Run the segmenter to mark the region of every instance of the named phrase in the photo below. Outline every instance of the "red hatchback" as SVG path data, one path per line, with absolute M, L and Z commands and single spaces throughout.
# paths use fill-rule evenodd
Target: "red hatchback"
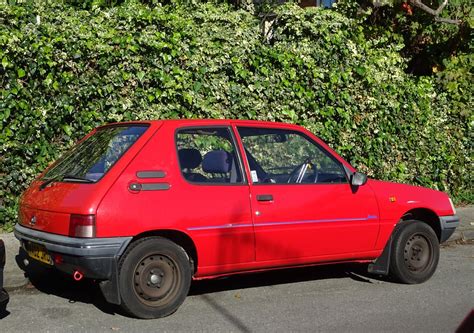
M 20 222 L 15 226 L 15 234 L 31 258 L 70 274 L 78 281 L 84 277 L 97 280 L 107 301 L 120 305 L 132 315 L 142 318 L 155 318 L 172 314 L 185 299 L 192 280 L 260 270 L 340 262 L 370 262 L 369 271 L 379 274 L 389 274 L 402 283 L 420 283 L 430 278 L 436 269 L 439 257 L 439 243 L 448 239 L 460 222 L 447 194 L 430 189 L 368 179 L 345 161 L 323 142 L 305 129 L 295 125 L 255 121 L 211 120 L 166 120 L 111 124 L 95 129 L 35 180 L 20 199 Z

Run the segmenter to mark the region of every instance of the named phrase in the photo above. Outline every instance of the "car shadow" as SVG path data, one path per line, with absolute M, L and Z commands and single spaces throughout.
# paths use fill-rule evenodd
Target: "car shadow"
M 72 276 L 68 275 L 57 270 L 43 265 L 34 261 L 29 261 L 28 265 L 23 264 L 26 256 L 22 248 L 16 258 L 17 263 L 24 272 L 26 277 L 29 279 L 29 284 L 23 290 L 35 289 L 43 293 L 57 296 L 68 300 L 69 303 L 75 303 L 77 302 L 91 304 L 101 311 L 108 314 L 113 315 L 117 314 L 126 315 L 119 306 L 108 303 L 103 296 L 99 286 L 94 280 L 86 279 L 79 281 L 75 281 Z
M 236 275 L 215 279 L 193 281 L 188 296 L 201 296 L 210 301 L 208 295 L 216 292 L 251 288 L 319 280 L 349 278 L 357 282 L 370 283 L 374 280 L 388 280 L 384 278 L 369 274 L 366 264 L 334 264 L 330 265 L 285 269 L 278 269 L 270 271 Z M 57 296 L 66 299 L 71 303 L 81 302 L 82 303 L 91 304 L 104 313 L 129 317 L 119 306 L 108 303 L 102 295 L 99 285 L 95 281 L 87 279 L 75 282 L 72 277 L 55 270 L 31 261 L 27 266 L 22 267 L 31 284 L 26 286 L 25 289 L 35 289 L 43 293 Z M 17 261 L 21 262 L 21 252 Z
M 240 274 L 214 279 L 193 281 L 189 294 L 190 296 L 207 294 L 216 292 L 243 289 L 278 285 L 283 284 L 332 279 L 350 278 L 355 281 L 365 283 L 373 283 L 372 280 L 385 281 L 390 280 L 386 277 L 371 274 L 367 272 L 367 264 L 351 264 L 335 264 L 320 266 L 312 266 L 296 268 L 278 269 L 267 271 L 248 274 Z
M 212 293 L 223 291 L 240 290 L 250 288 L 272 286 L 283 284 L 332 279 L 338 279 L 349 278 L 355 281 L 365 283 L 373 283 L 373 279 L 380 280 L 386 280 L 384 278 L 372 275 L 367 272 L 367 264 L 332 264 L 334 265 L 317 266 L 276 270 L 256 273 L 235 275 L 218 279 L 194 281 L 191 286 L 189 297 L 198 297 L 217 312 L 237 331 L 245 333 L 253 331 L 247 325 L 245 321 L 216 300 L 215 298 L 211 297 Z

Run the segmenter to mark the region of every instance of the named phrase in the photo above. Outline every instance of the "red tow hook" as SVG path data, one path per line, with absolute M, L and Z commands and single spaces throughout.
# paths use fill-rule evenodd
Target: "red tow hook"
M 75 281 L 79 281 L 82 280 L 83 276 L 84 276 L 82 272 L 81 274 L 81 272 L 76 270 L 75 272 L 74 270 L 73 277 Z

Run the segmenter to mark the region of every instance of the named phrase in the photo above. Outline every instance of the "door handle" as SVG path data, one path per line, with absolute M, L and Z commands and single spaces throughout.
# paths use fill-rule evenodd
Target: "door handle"
M 166 190 L 170 189 L 171 185 L 168 183 L 141 183 L 133 182 L 131 183 L 130 183 L 128 188 L 130 192 L 135 193 L 137 193 L 141 191 L 159 191 Z
M 261 195 L 257 195 L 257 201 L 264 202 L 273 201 L 273 196 L 270 194 L 263 194 Z

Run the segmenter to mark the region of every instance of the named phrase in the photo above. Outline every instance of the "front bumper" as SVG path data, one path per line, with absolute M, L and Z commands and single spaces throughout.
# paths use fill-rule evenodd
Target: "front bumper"
M 448 240 L 454 232 L 456 228 L 460 225 L 460 220 L 458 216 L 454 215 L 450 216 L 443 216 L 439 217 L 440 221 L 441 231 L 440 239 L 440 243 L 442 243 Z
M 110 279 L 114 273 L 113 264 L 123 252 L 133 237 L 93 238 L 74 238 L 35 230 L 16 224 L 14 232 L 16 238 L 20 240 L 22 246 L 25 250 L 25 243 L 30 242 L 43 245 L 53 259 L 53 264 L 57 269 L 70 274 L 77 270 L 84 274 L 85 277 L 96 279 Z M 55 260 L 55 258 L 60 258 L 60 260 Z

